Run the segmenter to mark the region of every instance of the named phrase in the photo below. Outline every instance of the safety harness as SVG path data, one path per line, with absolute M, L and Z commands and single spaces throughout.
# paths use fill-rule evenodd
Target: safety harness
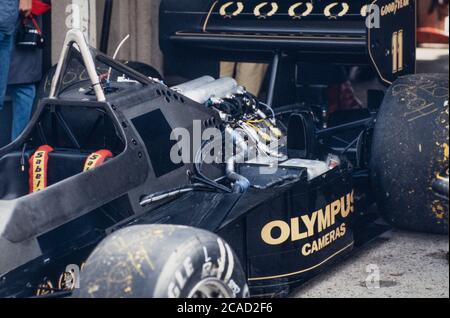
M 54 150 L 53 148 L 47 145 L 39 147 L 29 160 L 29 193 L 35 193 L 41 191 L 47 188 L 48 184 L 48 178 L 49 156 Z M 86 172 L 95 168 L 101 165 L 108 159 L 113 157 L 111 151 L 103 149 L 95 152 L 88 156 L 84 164 L 83 172 Z
M 95 168 L 103 164 L 108 158 L 112 158 L 113 154 L 108 150 L 100 150 L 90 155 L 86 160 L 83 171 L 86 172 Z
M 48 166 L 49 154 L 55 150 L 53 148 L 47 145 L 45 145 L 38 148 L 38 149 L 30 159 L 29 162 L 30 167 L 29 174 L 29 183 L 30 193 L 33 193 L 44 190 L 47 186 L 48 178 Z

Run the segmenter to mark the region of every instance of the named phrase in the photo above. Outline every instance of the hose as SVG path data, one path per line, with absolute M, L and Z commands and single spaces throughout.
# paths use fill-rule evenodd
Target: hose
M 195 178 L 196 181 L 201 182 L 212 187 L 227 193 L 231 193 L 232 191 L 228 188 L 220 184 L 215 181 L 210 179 L 205 175 L 203 173 L 201 167 L 202 169 L 202 162 L 203 164 L 202 155 L 204 148 L 212 141 L 207 141 L 203 143 L 203 144 L 197 152 L 194 160 L 194 164 L 195 172 L 197 175 Z
M 231 157 L 227 162 L 226 169 L 226 173 L 227 177 L 233 184 L 233 193 L 245 193 L 250 188 L 251 184 L 249 180 L 243 176 L 235 172 L 235 167 L 238 157 L 234 156 L 236 157 Z
M 248 147 L 244 139 L 239 135 L 229 126 L 226 128 L 226 132 L 232 136 L 233 144 L 236 143 L 238 149 L 240 145 L 243 150 L 244 148 L 244 153 L 237 156 L 233 156 L 227 160 L 226 165 L 226 175 L 229 180 L 233 183 L 233 193 L 245 193 L 250 188 L 251 184 L 249 180 L 243 176 L 236 173 L 236 163 L 239 159 L 243 160 L 248 153 Z
M 145 197 L 139 204 L 143 207 L 152 203 L 166 199 L 175 196 L 185 193 L 191 192 L 195 190 L 196 189 L 192 187 L 188 187 L 186 188 L 180 188 L 176 190 L 173 190 L 169 192 L 162 192 L 153 194 Z
M 210 189 L 201 184 L 195 184 L 186 187 L 182 187 L 166 191 L 159 192 L 146 196 L 140 201 L 140 205 L 143 207 L 152 203 L 156 202 L 172 197 L 182 194 L 192 192 L 197 190 Z

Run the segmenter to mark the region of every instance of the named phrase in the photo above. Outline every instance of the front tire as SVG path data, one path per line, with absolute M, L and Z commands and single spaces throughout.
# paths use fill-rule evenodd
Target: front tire
M 100 244 L 89 258 L 81 274 L 80 288 L 74 296 L 85 298 L 242 298 L 248 297 L 248 289 L 245 276 L 238 259 L 227 243 L 217 236 L 209 232 L 184 226 L 160 225 L 145 225 L 126 228 L 113 234 Z

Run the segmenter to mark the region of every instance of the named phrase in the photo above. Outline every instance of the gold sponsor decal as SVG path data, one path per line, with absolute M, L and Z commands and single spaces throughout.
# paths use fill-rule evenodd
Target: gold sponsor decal
M 347 226 L 344 222 L 341 226 L 318 239 L 313 241 L 312 243 L 308 243 L 304 245 L 301 250 L 303 256 L 309 256 L 325 248 L 334 242 L 345 236 L 347 232 Z
M 403 30 L 399 30 L 399 31 L 394 32 L 392 36 L 392 48 L 391 52 L 392 56 L 392 73 L 395 74 L 398 72 L 402 71 L 404 67 L 404 60 L 403 62 L 404 50 L 403 48 L 404 44 L 404 35 Z
M 297 275 L 298 275 L 312 271 L 324 265 L 337 256 L 353 248 L 355 242 L 351 242 L 351 243 L 335 253 L 331 255 L 327 258 L 323 260 L 319 263 L 307 268 L 297 270 L 297 271 L 293 272 L 276 275 L 272 276 L 260 277 L 252 277 L 247 280 L 250 281 L 255 281 L 270 280 L 291 277 Z
M 403 61 L 404 53 L 404 34 L 403 30 L 399 30 L 398 33 L 398 43 L 397 41 L 398 47 L 397 51 L 398 67 L 398 72 L 403 71 L 404 67 L 404 59 Z
M 288 7 L 287 15 L 293 19 L 300 19 L 308 16 L 314 11 L 315 5 L 310 1 L 303 2 L 294 2 Z M 225 18 L 232 18 L 241 15 L 245 9 L 249 10 L 248 5 L 241 1 L 228 1 L 219 7 L 219 14 Z M 340 2 L 336 1 L 329 4 L 323 9 L 323 15 L 330 19 L 337 19 L 345 16 L 349 13 L 351 6 L 348 2 Z M 253 7 L 253 15 L 259 19 L 264 19 L 271 17 L 280 12 L 280 5 L 276 2 L 269 2 L 262 2 Z M 404 8 L 410 4 L 410 0 L 398 0 L 384 6 L 383 7 L 384 16 L 391 13 L 396 13 L 398 9 Z M 360 9 L 361 16 L 366 18 L 368 9 L 368 4 L 363 4 Z M 217 4 L 217 0 L 212 6 L 207 20 Z
M 366 17 L 369 12 L 369 8 L 370 10 L 369 4 L 368 6 L 367 4 L 363 6 L 360 11 L 360 14 L 362 17 Z
M 299 2 L 299 3 L 294 4 L 290 7 L 288 11 L 288 15 L 294 19 L 300 19 L 303 17 L 309 16 L 312 12 L 314 8 L 313 4 L 309 2 L 305 2 L 306 8 L 302 13 L 299 13 L 297 9 L 301 7 L 303 4 L 303 2 Z
M 407 7 L 410 6 L 411 2 L 410 0 L 395 0 L 390 3 L 385 5 L 381 7 L 381 16 L 393 15 L 397 14 L 397 13 L 399 10 Z
M 392 48 L 391 52 L 392 58 L 392 72 L 393 74 L 397 73 L 398 69 L 398 51 L 398 32 L 394 32 L 392 35 Z
M 339 216 L 346 220 L 354 211 L 354 191 L 329 204 L 324 208 L 314 212 L 310 215 L 305 215 L 293 218 L 288 222 L 281 220 L 276 220 L 267 224 L 262 228 L 261 235 L 262 240 L 267 244 L 273 246 L 280 245 L 288 241 L 294 242 L 304 240 L 315 236 L 326 231 L 335 225 Z M 303 255 L 308 256 L 318 251 L 344 236 L 347 232 L 347 226 L 343 222 L 338 228 L 324 235 L 314 242 L 305 244 L 301 250 Z
M 262 13 L 261 10 L 269 4 L 268 2 L 264 2 L 262 3 L 261 3 L 254 8 L 254 14 L 257 18 L 261 19 L 265 19 L 272 16 L 277 12 L 279 8 L 277 3 L 273 2 L 269 5 L 271 5 L 271 9 L 270 11 L 266 13 Z
M 230 18 L 236 16 L 237 16 L 243 12 L 244 8 L 244 4 L 241 2 L 233 3 L 235 2 L 227 2 L 221 7 L 219 11 L 220 15 L 226 18 Z M 235 3 L 236 7 L 234 11 L 230 12 L 227 10 L 234 5 Z
M 325 7 L 324 11 L 324 15 L 330 19 L 337 19 L 338 17 L 342 17 L 346 15 L 351 7 L 345 2 L 338 3 L 340 2 L 334 2 L 336 3 L 332 3 Z M 341 9 L 340 11 L 336 13 L 332 13 L 332 11 L 335 7 L 339 7 L 340 5 Z

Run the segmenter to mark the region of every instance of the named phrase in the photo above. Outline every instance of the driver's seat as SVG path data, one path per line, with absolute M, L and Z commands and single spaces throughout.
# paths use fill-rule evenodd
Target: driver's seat
M 71 177 L 82 172 L 86 172 L 99 166 L 114 156 L 109 150 L 100 150 L 90 154 L 83 153 L 71 150 L 56 150 L 46 144 L 38 148 L 34 154 L 29 158 L 29 193 L 34 193 L 43 190 L 49 186 Z

